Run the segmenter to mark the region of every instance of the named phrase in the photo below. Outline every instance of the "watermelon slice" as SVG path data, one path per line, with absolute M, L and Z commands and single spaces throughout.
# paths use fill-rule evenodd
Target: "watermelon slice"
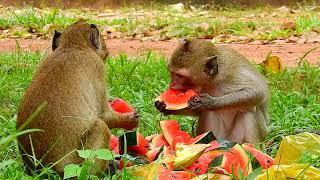
M 150 148 L 153 149 L 158 148 L 162 146 L 169 146 L 168 142 L 166 140 L 163 135 L 164 134 L 160 134 L 152 138 L 150 145 Z
M 109 148 L 113 153 L 118 154 L 119 154 L 119 138 L 113 135 L 111 135 L 109 144 Z
M 151 161 L 152 161 L 156 160 L 162 151 L 163 151 L 164 147 L 163 145 L 162 147 L 160 147 L 150 150 L 146 153 L 146 157 Z
M 250 152 L 255 158 L 259 163 L 263 169 L 266 169 L 270 167 L 274 164 L 274 158 L 270 157 L 269 155 L 265 154 L 260 151 L 256 149 L 250 144 L 242 144 L 242 146 L 245 150 Z
M 223 150 L 211 150 L 213 151 L 206 152 L 201 155 L 191 166 L 187 168 L 189 170 L 198 175 L 205 174 L 208 170 L 209 164 L 217 157 L 225 153 L 225 151 Z
M 173 120 L 168 120 L 164 121 L 160 121 L 160 126 L 164 136 L 166 140 L 173 149 L 175 149 L 175 145 L 178 143 L 186 143 L 190 141 L 191 137 L 188 133 L 185 132 L 180 130 L 180 127 L 177 121 Z
M 195 161 L 201 156 L 206 148 L 210 146 L 211 145 L 205 144 L 198 144 L 188 145 L 178 144 L 177 147 L 177 149 L 175 153 L 176 155 L 176 157 L 174 161 L 174 170 L 180 170 L 190 166 Z
M 171 110 L 176 110 L 183 109 L 187 107 L 188 107 L 188 101 L 189 99 L 197 94 L 196 92 L 190 89 L 185 92 L 184 92 L 177 90 L 172 89 L 168 89 L 168 90 L 160 94 L 160 96 L 155 100 L 158 101 L 163 101 L 166 105 L 166 109 Z
M 239 171 L 241 171 L 242 172 L 244 176 L 246 176 L 251 173 L 252 169 L 251 163 L 250 160 L 245 151 L 239 144 L 236 144 L 233 148 L 229 149 L 229 151 L 225 153 L 224 154 L 222 160 L 221 167 L 225 169 L 228 173 L 232 174 L 236 177 L 240 176 L 239 175 Z
M 185 171 L 172 171 L 163 167 L 162 168 L 159 172 L 158 177 L 157 179 L 160 180 L 190 180 L 192 176 L 191 172 Z
M 186 143 L 188 144 L 208 144 L 214 140 L 216 139 L 212 131 L 210 131 L 205 133 L 204 133 L 195 137 L 190 139 L 191 140 Z
M 141 156 L 145 155 L 148 151 L 149 142 L 146 140 L 144 138 L 141 134 L 135 131 L 131 131 L 133 132 L 128 132 L 121 136 L 120 137 L 120 154 L 123 154 L 125 149 L 125 141 L 126 139 L 127 147 L 127 153 L 131 155 L 137 156 Z
M 127 102 L 122 99 L 118 98 L 115 98 L 110 104 L 110 105 L 114 111 L 118 112 L 119 113 L 127 113 L 136 111 L 127 103 Z

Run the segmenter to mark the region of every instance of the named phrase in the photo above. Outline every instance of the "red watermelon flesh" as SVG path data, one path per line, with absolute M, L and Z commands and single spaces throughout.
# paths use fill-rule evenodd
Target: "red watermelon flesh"
M 155 100 L 162 101 L 166 104 L 166 109 L 170 110 L 174 110 L 183 109 L 187 107 L 188 107 L 188 101 L 189 99 L 197 94 L 196 92 L 190 89 L 185 92 L 173 89 L 169 89 L 164 92 L 160 94 L 160 96 Z
M 111 135 L 110 139 L 109 148 L 113 153 L 118 154 L 119 154 L 119 138 L 113 135 Z
M 149 147 L 149 143 L 143 136 L 143 135 L 138 132 L 137 133 L 137 145 L 143 147 Z
M 161 152 L 161 148 L 163 147 L 159 147 L 154 149 L 149 150 L 146 154 L 146 157 L 151 161 L 152 161 L 156 160 Z
M 150 148 L 153 149 L 158 148 L 162 146 L 169 146 L 168 142 L 166 140 L 163 135 L 164 134 L 160 134 L 152 138 L 150 145 Z
M 216 140 L 213 141 L 209 143 L 212 145 L 206 149 L 205 152 L 207 152 L 211 151 L 220 147 L 219 142 Z
M 190 172 L 186 171 L 172 171 L 167 169 L 163 167 L 162 167 L 160 171 L 159 172 L 158 176 L 158 180 L 190 180 L 192 176 L 192 174 Z
M 127 113 L 136 111 L 127 103 L 127 102 L 122 99 L 118 98 L 115 98 L 110 104 L 110 105 L 114 111 L 118 112 L 119 113 Z
M 266 169 L 272 166 L 274 162 L 274 158 L 270 157 L 269 155 L 265 154 L 260 151 L 256 149 L 250 144 L 242 144 L 242 146 L 245 150 L 250 152 L 256 159 L 259 163 L 263 169 Z
M 189 140 L 190 142 L 191 136 L 187 133 L 185 132 L 180 130 L 180 127 L 177 121 L 173 120 L 168 120 L 164 121 L 160 121 L 160 126 L 164 136 L 167 141 L 172 148 L 174 148 L 177 143 L 187 143 Z
M 186 168 L 188 170 L 192 172 L 197 175 L 201 175 L 206 173 L 208 170 L 208 166 L 210 165 L 203 163 L 201 163 L 197 162 L 199 163 L 194 163 L 190 166 Z
M 205 174 L 208 170 L 209 165 L 213 159 L 214 160 L 217 157 L 225 153 L 225 151 L 223 150 L 214 150 L 207 152 L 203 154 L 189 167 L 187 169 L 193 172 L 198 175 Z
M 239 144 L 236 144 L 233 148 L 229 149 L 229 151 L 225 153 L 224 153 L 221 165 L 221 167 L 225 169 L 228 173 L 232 174 L 237 177 L 238 177 L 238 171 L 242 171 L 243 175 L 246 176 L 251 173 L 252 169 L 252 168 L 250 160 L 245 151 Z

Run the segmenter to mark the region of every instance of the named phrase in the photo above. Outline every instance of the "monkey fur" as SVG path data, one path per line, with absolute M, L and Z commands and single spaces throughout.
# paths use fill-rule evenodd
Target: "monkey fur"
M 94 24 L 89 24 L 81 20 L 67 27 L 62 33 L 56 31 L 52 43 L 52 48 L 53 52 L 48 55 L 40 65 L 24 95 L 19 110 L 17 120 L 17 129 L 41 129 L 43 132 L 37 132 L 21 135 L 18 139 L 19 148 L 23 159 L 27 166 L 29 173 L 41 166 L 50 165 L 54 164 L 53 169 L 62 175 L 65 166 L 69 164 L 78 164 L 84 161 L 75 150 L 84 149 L 95 149 L 108 148 L 111 135 L 109 129 L 115 128 L 134 129 L 138 124 L 138 115 L 136 112 L 123 114 L 119 114 L 113 111 L 108 104 L 105 76 L 105 67 L 104 62 L 108 54 L 104 41 L 97 28 Z M 98 174 L 106 171 L 108 162 L 100 160 L 95 160 L 91 173 Z M 27 120 L 42 103 L 47 103 L 41 111 L 28 124 Z M 37 161 L 34 164 L 34 157 Z
M 196 132 L 200 134 L 211 130 L 217 138 L 221 138 L 240 143 L 248 142 L 255 143 L 263 141 L 267 133 L 266 125 L 268 117 L 267 112 L 267 108 L 269 100 L 269 92 L 267 84 L 263 77 L 252 66 L 246 58 L 234 50 L 224 46 L 215 45 L 204 40 L 193 39 L 195 40 L 184 40 L 174 52 L 168 62 L 168 69 L 171 75 L 171 88 L 180 90 L 193 89 L 200 95 L 191 98 L 188 103 L 188 108 L 174 111 L 165 109 L 166 105 L 162 102 L 156 101 L 155 106 L 159 111 L 167 115 L 190 115 L 199 117 Z

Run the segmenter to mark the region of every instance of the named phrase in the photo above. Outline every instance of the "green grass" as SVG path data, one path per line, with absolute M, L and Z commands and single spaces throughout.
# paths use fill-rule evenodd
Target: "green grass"
M 141 122 L 138 130 L 145 135 L 149 135 L 159 132 L 158 121 L 168 119 L 178 119 L 182 126 L 183 130 L 191 132 L 193 118 L 172 116 L 168 117 L 163 116 L 154 109 L 154 100 L 160 92 L 167 88 L 169 77 L 166 68 L 165 58 L 152 53 L 148 53 L 144 56 L 138 57 L 130 57 L 123 55 L 109 58 L 106 64 L 108 70 L 106 79 L 109 83 L 110 96 L 123 98 L 137 108 L 141 117 Z M 270 85 L 272 96 L 272 100 L 270 104 L 270 126 L 272 130 L 268 136 L 268 140 L 272 139 L 276 140 L 272 147 L 267 151 L 273 156 L 276 151 L 280 137 L 294 133 L 295 128 L 306 129 L 320 129 L 319 118 L 320 120 L 320 68 L 304 64 L 297 68 L 289 69 L 277 74 L 267 74 L 266 77 Z M 17 52 L 12 54 L 0 54 L 0 140 L 10 136 L 16 132 L 15 127 L 16 116 L 19 103 L 24 92 L 31 80 L 32 76 L 40 61 L 41 55 L 38 53 L 23 53 Z M 19 179 L 26 177 L 17 147 L 16 141 L 12 141 L 4 144 L 0 144 L 0 179 Z M 303 160 L 314 164 L 311 165 L 319 166 L 319 162 L 315 163 L 307 158 Z M 117 130 L 113 130 L 113 134 L 119 134 L 123 131 Z M 49 171 L 46 175 L 56 177 L 55 174 Z
M 89 10 L 67 9 L 66 10 L 45 8 L 41 9 L 30 7 L 26 7 L 22 9 L 16 8 L 0 8 L 0 29 L 9 30 L 9 33 L 1 35 L 1 37 L 24 37 L 24 35 L 30 33 L 40 37 L 46 38 L 51 35 L 54 29 L 61 30 L 75 21 L 80 18 L 84 18 L 90 20 L 90 22 L 100 25 L 101 29 L 105 27 L 109 27 L 120 33 L 122 37 L 141 36 L 149 36 L 152 31 L 155 38 L 177 38 L 186 36 L 195 37 L 204 37 L 211 38 L 220 35 L 247 36 L 254 40 L 274 40 L 280 38 L 287 38 L 291 36 L 300 36 L 306 32 L 320 32 L 320 13 L 315 10 L 308 10 L 302 7 L 294 14 L 279 12 L 273 8 L 268 7 L 262 8 L 252 8 L 245 11 L 238 9 L 233 9 L 207 10 L 200 8 L 190 11 L 179 12 L 167 6 L 159 5 L 150 7 L 121 8 L 116 10 Z M 290 30 L 285 30 L 281 29 L 281 24 L 286 21 L 290 21 L 296 23 L 296 29 Z M 96 16 L 107 12 L 113 14 L 113 16 Z M 200 23 L 207 23 L 209 28 L 201 28 Z

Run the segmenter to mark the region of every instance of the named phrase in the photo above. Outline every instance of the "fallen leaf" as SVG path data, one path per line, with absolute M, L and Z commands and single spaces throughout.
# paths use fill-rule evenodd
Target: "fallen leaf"
M 266 60 L 263 61 L 262 64 L 264 67 L 268 72 L 272 72 L 277 73 L 282 71 L 282 65 L 280 57 L 276 56 L 268 55 L 266 59 Z

